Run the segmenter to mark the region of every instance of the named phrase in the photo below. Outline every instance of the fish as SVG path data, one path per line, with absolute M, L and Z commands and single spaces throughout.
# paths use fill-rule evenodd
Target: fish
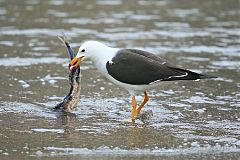
M 58 110 L 60 110 L 66 112 L 71 112 L 77 105 L 80 99 L 81 87 L 81 72 L 80 65 L 77 66 L 79 67 L 75 67 L 69 68 L 69 73 L 68 77 L 69 85 L 70 86 L 69 89 L 68 94 L 64 97 L 63 101 L 56 105 L 53 109 Z M 62 36 L 58 36 L 58 37 L 63 43 L 67 49 L 68 54 L 71 61 L 76 55 L 76 54 L 71 47 L 65 35 L 63 34 Z

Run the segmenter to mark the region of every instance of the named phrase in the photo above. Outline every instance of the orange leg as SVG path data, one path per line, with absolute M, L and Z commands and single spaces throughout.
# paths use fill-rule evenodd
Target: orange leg
M 144 106 L 149 100 L 149 98 L 146 91 L 144 91 L 144 101 L 142 103 L 138 108 L 136 112 L 136 117 L 140 112 L 141 110 Z
M 135 117 L 137 110 L 136 112 L 137 103 L 134 95 L 132 98 L 132 122 L 134 122 Z

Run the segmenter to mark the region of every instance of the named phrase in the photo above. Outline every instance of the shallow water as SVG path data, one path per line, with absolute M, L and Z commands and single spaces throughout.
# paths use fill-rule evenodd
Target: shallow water
M 49 159 L 53 158 L 66 159 L 91 159 L 95 158 L 114 159 L 158 159 L 237 159 L 240 155 L 240 44 L 239 0 L 197 1 L 123 1 L 119 0 L 111 1 L 107 0 L 87 1 L 60 1 L 56 0 L 14 1 L 0 0 L 0 7 L 0 88 L 0 138 L 0 159 L 31 159 L 38 158 Z M 137 120 L 135 125 L 122 121 L 131 116 L 130 96 L 127 92 L 111 83 L 98 73 L 90 60 L 82 64 L 82 85 L 81 100 L 76 110 L 72 113 L 67 114 L 51 111 L 52 107 L 62 100 L 68 90 L 67 73 L 68 58 L 64 47 L 57 38 L 63 31 L 68 36 L 72 45 L 76 51 L 83 41 L 91 39 L 101 41 L 113 47 L 134 48 L 144 49 L 160 55 L 181 67 L 202 73 L 218 76 L 220 78 L 208 80 L 184 82 L 165 82 L 157 88 L 149 92 L 150 101 L 143 111 L 151 110 L 154 114 L 151 118 L 144 122 Z M 138 100 L 143 99 L 140 94 Z

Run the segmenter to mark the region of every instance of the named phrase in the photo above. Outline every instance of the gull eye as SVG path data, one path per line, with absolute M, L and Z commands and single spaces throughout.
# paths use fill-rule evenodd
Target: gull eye
M 85 48 L 84 50 L 83 48 L 81 52 L 85 52 Z

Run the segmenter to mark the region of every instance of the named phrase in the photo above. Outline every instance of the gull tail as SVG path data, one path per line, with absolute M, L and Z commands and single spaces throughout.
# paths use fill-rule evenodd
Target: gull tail
M 217 78 L 216 76 L 206 75 L 201 74 L 188 70 L 179 68 L 175 68 L 171 67 L 171 69 L 175 71 L 177 74 L 176 76 L 172 76 L 168 78 L 163 80 L 164 81 L 168 81 L 183 80 L 198 80 L 202 79 Z
M 204 79 L 213 78 L 218 78 L 218 77 L 210 75 L 200 75 L 200 79 Z

